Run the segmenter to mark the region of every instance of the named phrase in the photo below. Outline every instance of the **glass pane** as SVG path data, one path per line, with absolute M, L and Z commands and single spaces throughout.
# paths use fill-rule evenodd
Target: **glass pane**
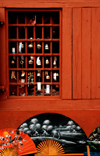
M 50 24 L 50 13 L 48 12 L 44 12 L 44 24 Z
M 34 37 L 33 31 L 33 27 L 27 27 L 27 38 L 29 39 Z
M 37 70 L 36 73 L 36 82 L 42 82 L 42 71 L 41 70 Z
M 53 82 L 59 82 L 59 71 L 53 71 Z
M 17 86 L 15 85 L 10 85 L 9 92 L 10 92 L 10 96 L 17 96 Z
M 50 68 L 50 57 L 46 56 L 45 55 L 44 62 L 44 68 Z
M 18 23 L 21 24 L 25 24 L 25 12 L 18 12 Z
M 19 37 L 20 39 L 24 39 L 25 37 L 25 27 L 19 27 Z
M 15 39 L 16 37 L 16 27 L 11 27 L 10 25 L 9 30 L 9 39 Z
M 28 90 L 28 96 L 34 96 L 34 85 L 29 85 Z
M 25 83 L 25 71 L 21 70 L 23 71 L 19 71 L 19 83 Z
M 50 27 L 44 27 L 44 38 L 48 38 L 49 40 L 50 36 Z
M 57 84 L 58 85 L 53 85 L 53 91 L 52 95 L 55 96 L 59 96 L 59 85 Z
M 37 39 L 42 38 L 42 27 L 38 27 L 38 25 L 35 30 L 36 30 L 36 37 Z
M 25 53 L 25 42 L 19 42 L 19 46 L 18 49 L 19 53 Z
M 10 56 L 9 59 L 9 68 L 16 68 L 17 66 L 17 57 L 15 56 Z
M 43 57 L 40 56 L 36 57 L 36 68 L 42 68 L 42 58 Z
M 52 38 L 55 39 L 59 38 L 59 27 L 52 27 Z
M 25 90 L 25 85 L 20 85 L 19 88 L 19 96 L 25 96 L 26 95 Z
M 59 68 L 59 56 L 53 56 L 53 68 Z
M 28 86 L 29 88 L 30 84 L 32 85 L 34 82 L 34 71 L 29 71 L 27 74 L 27 79 Z
M 43 85 L 42 87 L 41 82 L 37 82 L 36 91 L 36 96 L 43 96 Z
M 10 41 L 9 44 L 9 53 L 12 53 L 13 54 L 17 52 L 16 48 L 17 46 L 16 42 L 12 41 Z
M 41 41 L 37 41 L 36 44 L 36 53 L 42 53 L 42 42 Z
M 50 53 L 50 42 L 46 41 L 44 43 L 44 53 Z
M 17 83 L 17 72 L 15 71 L 10 71 L 9 74 L 9 81 L 13 83 Z
M 51 86 L 48 84 L 44 86 L 44 96 L 50 96 L 51 94 Z
M 59 24 L 59 12 L 52 12 L 52 23 L 55 24 Z
M 34 51 L 34 45 L 32 40 L 31 42 L 31 38 L 29 43 L 29 41 L 27 42 L 28 46 L 28 48 L 27 52 L 30 53 L 34 53 L 33 49 Z
M 59 41 L 53 41 L 52 44 L 52 52 L 55 53 L 59 53 Z
M 19 55 L 19 68 L 25 68 L 25 56 L 21 55 L 20 57 Z
M 42 13 L 40 12 L 36 12 L 36 24 L 42 24 Z
M 27 15 L 27 24 L 32 24 L 32 25 L 36 24 L 36 17 L 37 19 L 36 14 L 35 12 L 28 12 Z
M 27 63 L 27 67 L 30 68 L 34 68 L 34 56 L 28 56 L 27 59 L 28 59 Z
M 43 81 L 47 82 L 50 82 L 51 81 L 50 76 L 50 71 L 46 71 L 44 72 L 45 76 L 45 80 Z
M 8 23 L 11 24 L 16 24 L 17 22 L 17 12 L 14 12 L 10 11 L 9 13 L 8 11 Z

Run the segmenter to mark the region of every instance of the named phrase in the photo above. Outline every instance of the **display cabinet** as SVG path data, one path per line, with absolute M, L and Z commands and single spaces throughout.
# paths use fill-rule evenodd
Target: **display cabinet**
M 60 96 L 61 94 L 61 10 L 44 10 L 40 9 L 42 10 L 20 10 L 14 11 L 8 10 L 7 34 L 8 42 L 7 52 L 8 58 L 8 64 L 7 68 L 8 72 L 8 96 L 10 97 L 23 96 Z M 13 13 L 13 17 L 12 19 L 12 15 Z

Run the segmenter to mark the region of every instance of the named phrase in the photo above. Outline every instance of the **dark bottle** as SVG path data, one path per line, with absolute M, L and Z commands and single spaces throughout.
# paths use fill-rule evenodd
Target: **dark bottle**
M 22 83 L 25 83 L 25 71 L 22 71 L 20 76 L 21 78 L 20 77 L 19 81 L 21 84 L 19 88 L 19 95 L 21 96 L 25 96 L 25 85 Z

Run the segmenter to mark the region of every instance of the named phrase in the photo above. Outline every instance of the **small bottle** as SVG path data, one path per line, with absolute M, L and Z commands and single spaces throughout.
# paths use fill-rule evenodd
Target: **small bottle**
M 34 83 L 34 73 L 32 71 L 31 76 L 31 83 Z
M 58 57 L 54 56 L 53 67 L 53 68 L 57 68 L 57 58 Z
M 39 40 L 37 43 L 37 48 L 36 52 L 39 53 L 43 52 L 41 50 L 42 47 Z M 38 39 L 39 39 L 39 38 L 38 37 Z
M 24 68 L 25 62 L 24 61 L 24 57 L 25 56 L 21 55 L 20 66 L 22 68 Z
M 44 50 L 45 53 L 50 53 L 49 44 L 47 42 L 45 45 L 45 50 L 44 48 L 45 52 Z
M 24 53 L 24 44 L 21 42 L 19 42 L 19 53 Z
M 30 61 L 29 59 L 28 64 L 29 68 L 33 68 L 34 61 L 34 57 L 32 56 L 30 56 Z
M 50 94 L 50 85 L 48 84 L 46 84 L 46 91 L 45 89 L 46 94 Z M 46 82 L 50 82 L 50 76 L 48 75 L 48 71 L 46 77 Z
M 45 63 L 45 68 L 49 68 L 49 64 L 50 66 L 49 61 L 49 60 L 46 56 Z
M 41 93 L 41 72 L 42 71 L 38 70 L 37 75 L 37 92 L 39 96 Z
M 28 46 L 28 53 L 33 53 L 33 44 L 31 40 L 30 43 Z M 32 38 L 31 36 L 30 40 L 34 39 Z
M 56 72 L 54 72 L 53 75 L 53 80 L 57 82 L 59 81 L 59 74 Z
M 41 59 L 39 55 L 36 60 L 36 66 L 37 68 L 41 68 L 42 64 L 41 63 Z

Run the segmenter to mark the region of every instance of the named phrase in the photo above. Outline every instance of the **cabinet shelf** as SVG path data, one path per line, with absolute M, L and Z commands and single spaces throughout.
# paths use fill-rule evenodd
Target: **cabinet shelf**
M 42 11 L 39 13 L 38 11 L 31 11 L 33 12 L 27 11 L 22 13 L 21 11 L 17 12 L 14 12 L 8 11 L 8 35 L 7 33 L 8 39 L 8 73 L 8 96 L 27 96 L 31 95 L 38 96 L 60 96 L 61 92 L 61 56 L 61 20 L 60 11 L 62 10 L 58 9 L 60 10 L 50 11 L 46 10 L 46 12 Z M 16 18 L 12 19 L 12 13 L 14 13 L 15 17 Z M 41 90 L 41 92 L 38 91 Z

